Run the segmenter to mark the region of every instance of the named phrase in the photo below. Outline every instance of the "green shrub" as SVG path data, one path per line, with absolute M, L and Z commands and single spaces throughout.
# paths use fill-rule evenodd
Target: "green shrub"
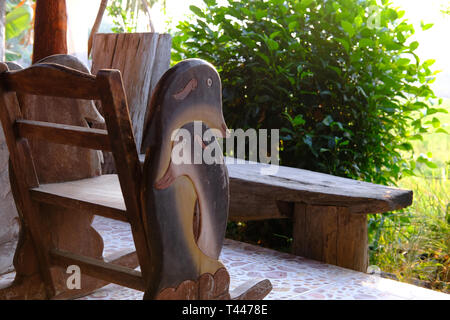
M 254 128 L 281 129 L 280 164 L 385 184 L 394 183 L 405 173 L 412 173 L 416 160 L 432 167 L 433 163 L 425 156 L 414 157 L 411 142 L 431 130 L 442 130 L 436 114 L 444 110 L 429 104 L 436 98 L 429 86 L 435 75 L 430 69 L 433 61 L 420 61 L 415 52 L 419 44 L 408 40 L 414 32 L 414 27 L 402 18 L 404 12 L 394 9 L 384 0 L 378 7 L 375 0 L 301 0 L 250 0 L 241 2 L 228 0 L 228 6 L 220 6 L 213 0 L 204 0 L 206 8 L 190 7 L 196 18 L 191 22 L 185 21 L 179 23 L 177 33 L 173 39 L 174 61 L 196 56 L 215 64 L 222 78 L 225 119 L 230 128 Z M 432 25 L 422 25 L 425 30 Z
M 7 0 L 5 4 L 6 11 L 5 22 L 5 35 L 6 41 L 5 46 L 6 50 L 5 55 L 6 61 L 16 61 L 24 65 L 28 65 L 31 64 L 31 58 L 32 45 L 30 41 L 31 37 L 30 33 L 33 27 L 33 10 L 32 6 L 34 1 L 30 0 L 25 1 L 15 0 Z

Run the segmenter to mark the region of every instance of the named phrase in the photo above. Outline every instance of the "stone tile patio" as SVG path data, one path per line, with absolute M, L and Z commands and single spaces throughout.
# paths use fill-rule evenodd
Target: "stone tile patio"
M 391 300 L 406 299 L 439 299 L 450 300 L 450 295 L 376 276 L 354 271 L 347 269 L 260 247 L 227 239 L 226 238 L 220 259 L 228 269 L 231 276 L 231 290 L 251 278 L 266 278 L 271 280 L 274 289 L 265 299 L 276 300 L 346 299 L 387 299 Z M 118 250 L 132 247 L 133 243 L 130 229 L 128 224 L 96 216 L 93 225 L 104 238 L 105 246 L 105 257 Z M 142 292 L 122 287 L 114 284 L 110 284 L 81 299 L 88 300 L 133 300 L 142 299 Z M 0 276 L 0 287 L 13 280 L 14 272 Z

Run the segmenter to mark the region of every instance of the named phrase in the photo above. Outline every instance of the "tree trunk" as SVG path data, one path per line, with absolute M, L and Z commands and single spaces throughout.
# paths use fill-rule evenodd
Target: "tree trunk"
M 170 62 L 171 38 L 169 34 L 147 33 L 124 33 L 120 34 L 95 34 L 92 53 L 92 73 L 95 74 L 101 69 L 118 69 L 121 71 L 129 108 L 130 115 L 132 122 L 136 145 L 139 152 L 141 146 L 144 122 L 146 117 L 147 107 L 150 101 L 151 95 L 158 81 L 164 72 L 169 68 Z M 112 157 L 106 153 L 104 155 L 105 161 L 103 168 L 103 173 L 111 173 L 115 171 Z
M 33 63 L 53 54 L 67 54 L 67 23 L 66 0 L 37 0 L 36 4 L 34 32 L 33 59 Z

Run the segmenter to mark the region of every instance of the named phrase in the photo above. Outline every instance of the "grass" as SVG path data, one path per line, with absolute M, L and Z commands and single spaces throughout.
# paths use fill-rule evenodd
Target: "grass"
M 435 133 L 425 137 L 423 141 L 419 141 L 414 144 L 415 153 L 432 154 L 433 161 L 438 165 L 438 169 L 433 170 L 424 166 L 418 168 L 417 176 L 405 178 L 399 181 L 399 187 L 414 191 L 413 205 L 401 211 L 375 216 L 370 215 L 369 222 L 370 264 L 377 266 L 384 272 L 399 280 L 408 282 L 450 293 L 450 160 L 450 136 L 443 133 Z M 440 116 L 440 122 L 450 124 L 450 98 L 443 102 L 449 113 Z M 449 131 L 448 125 L 445 129 Z
M 391 274 L 395 279 L 450 293 L 450 180 L 416 177 L 411 177 L 400 181 L 400 186 L 414 191 L 414 200 L 412 206 L 399 212 L 369 218 L 369 228 L 372 228 L 372 237 L 370 255 L 370 264 L 378 266 L 382 271 Z

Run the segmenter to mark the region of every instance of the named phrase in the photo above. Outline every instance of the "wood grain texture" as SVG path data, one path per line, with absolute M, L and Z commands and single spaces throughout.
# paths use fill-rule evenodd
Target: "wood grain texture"
M 111 149 L 108 134 L 106 130 L 60 124 L 29 120 L 17 120 L 16 125 L 19 136 L 29 139 L 39 139 L 48 141 L 54 143 L 68 145 L 97 150 L 103 150 L 110 151 Z
M 105 120 L 111 143 L 112 151 L 127 212 L 127 217 L 131 226 L 137 254 L 145 281 L 149 280 L 150 258 L 147 237 L 141 212 L 141 194 L 142 168 L 140 164 L 136 147 L 129 111 L 122 80 L 121 74 L 119 70 L 102 70 L 97 73 L 97 79 L 101 94 L 101 98 Z
M 272 285 L 270 281 L 266 279 L 262 280 L 263 279 L 254 279 L 245 282 L 230 292 L 230 296 L 231 300 L 261 300 L 265 297 L 270 293 L 272 289 Z
M 293 253 L 297 255 L 335 265 L 337 264 L 337 208 L 328 206 L 316 206 L 296 204 L 294 217 L 293 221 L 294 227 Z
M 34 24 L 33 60 L 33 64 L 44 58 L 54 54 L 67 54 L 67 23 L 66 0 L 37 0 L 36 4 Z
M 64 269 L 71 265 L 75 265 L 79 266 L 82 273 L 108 282 L 114 283 L 141 291 L 145 291 L 146 288 L 145 283 L 142 278 L 141 272 L 125 267 L 111 263 L 107 263 L 102 260 L 80 255 L 65 250 L 53 249 L 50 252 L 52 263 L 63 267 Z
M 140 150 L 141 146 L 144 122 L 151 95 L 154 87 L 162 75 L 169 67 L 170 60 L 171 38 L 169 34 L 147 33 L 138 33 L 106 34 L 99 33 L 94 36 L 94 40 L 92 52 L 92 72 L 95 73 L 101 69 L 117 69 L 121 71 L 129 109 L 137 149 Z M 108 169 L 107 157 L 105 157 L 105 173 L 110 173 L 114 172 L 110 164 Z
M 186 280 L 182 282 L 175 288 L 165 288 L 156 296 L 156 300 L 230 300 L 229 290 L 230 276 L 225 268 L 219 268 L 214 274 L 206 273 L 200 275 L 198 279 L 194 280 Z
M 350 214 L 348 208 L 337 208 L 338 223 L 337 228 L 338 228 L 337 243 L 337 265 L 342 267 L 365 272 L 367 271 L 369 261 L 368 234 L 368 224 L 366 215 Z
M 63 55 L 56 56 L 42 60 L 38 63 L 26 69 L 13 71 L 0 77 L 0 81 L 4 82 L 5 90 L 12 91 L 23 94 L 42 95 L 57 97 L 80 99 L 98 99 L 98 89 L 96 88 L 95 77 L 86 73 L 73 69 L 62 68 L 60 64 L 64 64 L 65 61 L 74 61 L 71 67 L 75 68 L 77 63 L 76 58 Z
M 260 171 L 264 168 L 263 164 L 248 161 L 244 164 L 236 164 L 233 158 L 225 158 L 230 177 L 231 202 L 230 207 L 230 218 L 234 220 L 247 220 L 273 218 L 282 218 L 283 214 L 277 208 L 276 201 L 295 202 L 301 202 L 314 205 L 349 207 L 350 213 L 381 213 L 403 208 L 412 204 L 413 191 L 379 185 L 306 170 L 280 166 L 277 172 L 270 175 L 263 175 Z M 243 200 L 248 200 L 248 205 Z M 259 201 L 263 202 L 259 205 Z
M 293 223 L 293 238 L 292 252 L 297 255 L 326 263 L 335 265 L 359 271 L 366 272 L 368 265 L 368 248 L 367 225 L 367 215 L 349 213 L 349 209 L 345 207 L 319 206 L 308 205 L 300 203 L 296 203 L 294 212 Z

